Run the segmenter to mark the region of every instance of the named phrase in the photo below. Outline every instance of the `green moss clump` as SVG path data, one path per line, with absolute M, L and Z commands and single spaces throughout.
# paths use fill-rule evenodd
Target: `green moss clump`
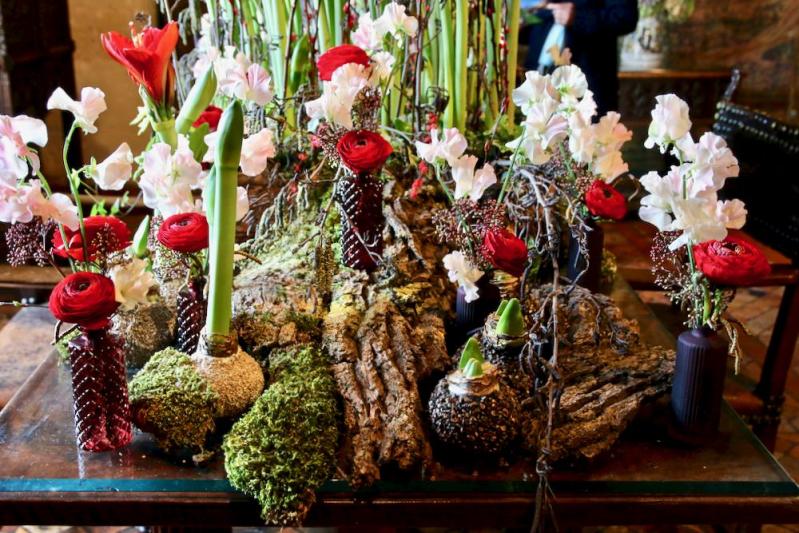
M 173 348 L 168 348 L 155 354 L 137 374 L 130 383 L 129 390 L 134 422 L 144 431 L 151 433 L 156 437 L 158 446 L 166 452 L 176 452 L 188 449 L 194 452 L 202 452 L 207 438 L 215 429 L 213 414 L 217 397 L 207 382 L 196 370 L 189 356 Z
M 287 317 L 289 321 L 294 322 L 298 331 L 307 333 L 312 336 L 317 337 L 321 336 L 322 321 L 320 317 L 312 314 L 304 313 L 292 310 L 290 310 Z
M 251 409 L 235 424 L 223 441 L 226 471 L 231 484 L 239 490 L 257 499 L 262 508 L 262 516 L 268 524 L 296 525 L 301 523 L 315 500 L 315 489 L 326 481 L 333 470 L 338 439 L 336 388 L 326 359 L 317 347 L 309 345 L 300 345 L 285 349 L 274 350 L 270 356 L 270 374 L 273 382 Z
M 80 334 L 80 330 L 76 327 L 63 336 L 56 342 L 55 346 L 59 361 L 71 369 L 69 348 L 68 347 L 69 342 Z

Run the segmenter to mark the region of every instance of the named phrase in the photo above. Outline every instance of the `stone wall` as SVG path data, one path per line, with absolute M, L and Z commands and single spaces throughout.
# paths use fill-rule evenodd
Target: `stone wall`
M 128 23 L 138 11 L 156 15 L 156 3 L 152 0 L 116 0 L 105 2 L 94 0 L 69 0 L 69 11 L 72 36 L 75 43 L 74 65 L 77 89 L 86 86 L 98 87 L 105 92 L 108 109 L 97 122 L 99 133 L 83 137 L 83 155 L 87 161 L 92 155 L 99 160 L 105 158 L 122 142 L 128 142 L 135 154 L 143 149 L 147 141 L 146 136 L 137 136 L 135 127 L 128 125 L 136 114 L 140 101 L 136 88 L 124 69 L 109 58 L 100 44 L 100 34 L 109 31 L 116 31 L 128 35 Z
M 799 97 L 796 93 L 799 89 L 799 0 L 696 0 L 696 11 L 687 22 L 669 25 L 668 67 L 680 69 L 707 69 L 741 67 L 744 73 L 744 79 L 739 89 L 737 100 L 784 116 L 792 114 L 795 121 Z

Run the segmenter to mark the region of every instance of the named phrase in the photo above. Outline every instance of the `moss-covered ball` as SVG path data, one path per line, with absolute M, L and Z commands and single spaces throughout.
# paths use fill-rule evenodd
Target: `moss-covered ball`
M 216 394 L 215 410 L 214 415 L 218 418 L 234 418 L 240 415 L 252 405 L 264 390 L 264 377 L 260 364 L 252 357 L 239 347 L 235 354 L 225 357 L 216 357 L 204 354 L 200 349 L 190 357 L 198 373 L 207 380 L 211 388 Z
M 214 411 L 217 398 L 207 381 L 197 372 L 189 356 L 173 348 L 168 348 L 153 355 L 140 372 L 138 372 L 129 385 L 129 391 L 134 423 L 141 429 L 154 435 L 160 448 L 168 452 L 175 452 L 187 449 L 193 452 L 202 452 L 208 436 L 215 430 Z
M 326 358 L 315 346 L 303 345 L 274 351 L 270 354 L 270 375 L 273 382 L 251 409 L 235 424 L 224 440 L 225 467 L 231 484 L 239 490 L 257 499 L 261 506 L 263 519 L 269 524 L 294 525 L 301 523 L 314 501 L 316 488 L 328 479 L 334 467 L 338 438 L 336 389 Z
M 487 456 L 499 454 L 506 450 L 518 435 L 521 412 L 521 408 L 516 396 L 500 378 L 497 369 L 489 363 L 483 363 L 482 373 L 477 377 L 467 377 L 459 368 L 438 382 L 428 403 L 432 426 L 438 438 L 442 443 L 466 454 Z

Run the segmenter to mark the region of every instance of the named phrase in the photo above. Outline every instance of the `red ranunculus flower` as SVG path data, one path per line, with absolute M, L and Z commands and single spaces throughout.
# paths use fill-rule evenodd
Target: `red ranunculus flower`
M 490 229 L 486 234 L 483 243 L 482 252 L 484 257 L 496 268 L 517 277 L 523 275 L 528 259 L 528 250 L 525 242 L 511 232 L 504 228 Z
M 610 185 L 600 180 L 595 180 L 591 184 L 585 194 L 585 203 L 590 213 L 597 217 L 606 218 L 614 220 L 620 220 L 624 218 L 627 212 L 627 203 L 625 197 Z
M 208 124 L 211 132 L 216 131 L 223 111 L 221 108 L 211 105 L 209 105 L 198 117 L 193 124 L 195 128 L 199 127 L 203 124 Z
M 158 241 L 165 247 L 178 252 L 193 253 L 200 251 L 208 247 L 209 243 L 209 226 L 206 217 L 200 213 L 192 212 L 188 213 L 181 213 L 173 215 L 164 220 L 159 229 L 157 236 Z
M 370 174 L 380 170 L 388 157 L 393 153 L 393 147 L 380 134 L 367 130 L 356 130 L 345 133 L 339 140 L 336 147 L 339 155 L 343 163 L 356 174 L 366 173 Z
M 345 44 L 331 48 L 320 56 L 317 60 L 317 67 L 319 74 L 319 78 L 324 81 L 330 81 L 334 72 L 341 66 L 351 63 L 359 64 L 365 67 L 370 65 L 370 58 L 364 50 L 359 47 L 354 45 Z
M 723 241 L 712 240 L 694 246 L 693 250 L 696 266 L 712 283 L 725 286 L 743 286 L 752 285 L 770 273 L 771 269 L 767 259 L 757 246 L 746 240 L 734 237 L 729 237 Z
M 131 232 L 123 221 L 113 216 L 89 216 L 84 221 L 84 225 L 90 262 L 95 260 L 98 254 L 109 254 L 126 248 L 131 243 Z M 53 236 L 54 254 L 64 258 L 70 257 L 81 261 L 85 260 L 82 237 L 80 229 L 71 230 L 65 226 L 64 230 L 68 241 L 65 247 L 60 230 L 56 231 Z
M 115 32 L 111 32 L 101 35 L 102 45 L 110 56 L 125 67 L 133 80 L 140 85 L 144 86 L 151 98 L 157 103 L 164 103 L 174 79 L 174 72 L 171 62 L 171 56 L 176 46 L 178 39 L 178 26 L 176 22 L 170 22 L 161 29 L 148 27 L 138 34 L 134 34 L 132 39 Z
M 111 279 L 98 273 L 86 272 L 79 272 L 68 275 L 54 287 L 49 299 L 49 308 L 56 319 L 66 322 L 77 324 L 83 328 L 89 330 L 103 329 L 108 326 L 110 317 L 116 310 L 119 305 L 115 298 L 115 288 Z

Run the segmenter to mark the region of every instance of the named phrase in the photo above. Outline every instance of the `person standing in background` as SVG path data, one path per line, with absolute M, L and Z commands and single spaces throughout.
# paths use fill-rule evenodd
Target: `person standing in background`
M 618 57 L 617 42 L 619 37 L 634 31 L 638 20 L 637 0 L 574 0 L 568 2 L 557 0 L 535 6 L 521 5 L 534 8 L 534 14 L 541 20 L 531 28 L 528 53 L 525 63 L 526 69 L 549 73 L 555 66 L 555 61 L 550 52 L 553 46 L 561 51 L 567 48 L 571 51 L 571 63 L 580 67 L 586 76 L 590 90 L 593 91 L 600 115 L 612 110 L 618 110 Z

